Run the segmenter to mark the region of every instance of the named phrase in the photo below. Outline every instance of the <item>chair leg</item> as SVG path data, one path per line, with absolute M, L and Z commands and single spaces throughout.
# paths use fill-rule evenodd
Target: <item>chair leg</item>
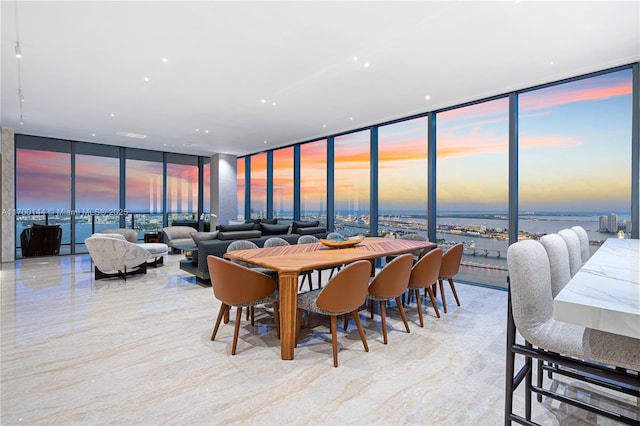
M 423 317 L 422 310 L 421 302 L 419 293 L 419 289 L 415 289 L 415 291 L 414 291 L 417 302 L 417 307 L 419 316 L 420 326 L 420 327 L 424 327 Z M 432 294 L 431 291 L 430 294 Z
M 370 319 L 372 319 L 374 318 L 375 310 L 375 302 L 373 299 L 369 299 L 370 315 Z
M 369 350 L 365 335 L 364 330 L 361 323 L 358 312 L 359 311 L 356 310 L 352 311 L 352 315 L 357 326 L 365 351 L 368 352 Z
M 219 311 L 213 331 L 210 340 L 212 341 L 214 340 L 218 330 L 221 321 L 225 315 L 225 314 L 228 315 L 228 312 L 229 306 L 225 304 L 222 304 Z
M 232 348 L 232 355 L 236 354 L 237 341 L 239 332 L 240 324 L 242 317 L 242 307 L 237 307 L 237 311 L 236 320 L 234 327 L 234 334 Z
M 333 360 L 334 367 L 338 367 L 338 360 L 337 337 L 337 324 L 336 326 L 337 319 L 335 315 L 331 315 L 330 318 L 330 326 L 332 337 Z
M 458 306 L 460 306 L 460 302 L 455 288 L 454 283 L 452 278 L 449 278 L 448 280 L 453 293 L 455 299 Z
M 346 315 L 343 315 L 343 330 L 346 332 L 348 328 L 348 314 L 344 314 Z
M 279 306 L 278 302 L 273 302 L 274 315 L 274 319 L 276 327 L 276 331 L 278 339 L 280 339 L 280 321 L 279 310 Z
M 381 319 L 383 335 L 383 341 L 386 345 L 388 341 L 387 337 L 386 316 L 386 301 L 382 300 L 380 300 L 380 307 Z
M 251 326 L 255 326 L 254 321 L 255 308 L 256 307 L 252 306 L 251 307 L 247 309 L 247 314 L 249 314 L 249 310 L 250 310 Z
M 405 326 L 407 333 L 410 333 L 410 331 L 408 323 L 404 309 L 401 303 L 400 297 L 396 297 L 395 300 L 397 304 L 401 317 Z
M 440 315 L 434 295 L 431 289 L 431 287 L 428 287 L 426 288 L 432 303 L 434 310 L 436 314 L 437 318 L 440 318 Z
M 446 302 L 444 290 L 444 285 L 442 280 L 439 280 L 440 292 L 441 292 L 442 300 L 443 307 L 444 313 L 447 313 Z M 434 295 L 435 297 L 435 294 Z

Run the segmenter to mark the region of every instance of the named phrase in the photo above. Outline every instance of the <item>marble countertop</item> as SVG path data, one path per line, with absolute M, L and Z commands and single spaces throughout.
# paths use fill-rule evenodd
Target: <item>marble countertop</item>
M 590 328 L 640 339 L 640 239 L 617 239 L 611 238 L 604 243 L 583 266 L 557 296 L 554 301 L 554 319 L 584 326 Z

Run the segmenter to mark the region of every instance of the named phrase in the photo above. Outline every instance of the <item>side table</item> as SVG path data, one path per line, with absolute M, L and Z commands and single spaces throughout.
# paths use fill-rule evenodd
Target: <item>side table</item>
M 162 243 L 162 236 L 161 232 L 155 232 L 153 233 L 145 233 L 144 236 L 144 243 Z

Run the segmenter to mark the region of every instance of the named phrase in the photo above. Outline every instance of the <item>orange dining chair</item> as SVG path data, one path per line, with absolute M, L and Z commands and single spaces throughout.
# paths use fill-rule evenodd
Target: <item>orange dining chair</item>
M 375 312 L 375 301 L 380 303 L 381 320 L 384 344 L 387 344 L 386 309 L 386 302 L 389 300 L 395 300 L 407 333 L 410 333 L 409 327 L 403 306 L 399 297 L 406 292 L 412 270 L 413 260 L 413 256 L 410 252 L 396 257 L 389 263 L 372 279 L 368 289 L 368 296 L 372 319 Z
M 365 259 L 351 263 L 342 269 L 322 288 L 299 294 L 297 304 L 297 318 L 296 345 L 299 339 L 300 327 L 302 320 L 302 312 L 307 311 L 330 316 L 330 327 L 332 336 L 333 358 L 334 367 L 338 367 L 337 326 L 337 316 L 351 313 L 357 326 L 365 351 L 369 350 L 363 328 L 358 313 L 358 309 L 366 300 L 371 268 L 371 263 Z
M 211 337 L 211 342 L 215 339 L 221 320 L 228 315 L 231 307 L 236 307 L 237 311 L 231 355 L 235 355 L 243 307 L 251 308 L 260 304 L 273 304 L 277 336 L 280 336 L 279 321 L 278 296 L 275 279 L 269 276 L 246 267 L 209 254 L 207 260 L 214 297 L 222 302 Z
M 426 254 L 413 266 L 409 280 L 408 288 L 410 292 L 414 292 L 416 300 L 420 322 L 420 326 L 424 327 L 421 301 L 420 294 L 420 289 L 424 288 L 428 294 L 437 317 L 440 317 L 432 287 L 436 285 L 440 271 L 442 259 L 442 248 L 434 248 Z
M 445 297 L 443 281 L 448 280 L 450 286 L 457 304 L 460 307 L 460 302 L 453 281 L 453 277 L 458 274 L 464 247 L 462 243 L 458 243 L 452 247 L 443 255 L 438 278 L 444 313 L 447 313 L 447 310 Z

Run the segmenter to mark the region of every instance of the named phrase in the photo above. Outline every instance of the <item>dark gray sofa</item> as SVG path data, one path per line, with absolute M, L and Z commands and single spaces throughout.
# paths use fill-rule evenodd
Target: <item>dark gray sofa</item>
M 262 247 L 267 239 L 274 237 L 282 238 L 291 244 L 296 244 L 301 235 L 312 235 L 318 238 L 324 238 L 328 235 L 326 228 L 319 226 L 318 221 L 301 222 L 295 221 L 290 225 L 277 224 L 276 219 L 265 221 L 258 220 L 239 225 L 220 225 L 216 231 L 207 233 L 196 233 L 192 235 L 197 248 L 192 255 L 192 259 L 181 261 L 179 268 L 195 275 L 200 280 L 210 280 L 207 263 L 207 256 L 212 255 L 219 257 L 223 257 L 231 243 L 237 240 L 247 240 L 255 243 L 258 247 Z

